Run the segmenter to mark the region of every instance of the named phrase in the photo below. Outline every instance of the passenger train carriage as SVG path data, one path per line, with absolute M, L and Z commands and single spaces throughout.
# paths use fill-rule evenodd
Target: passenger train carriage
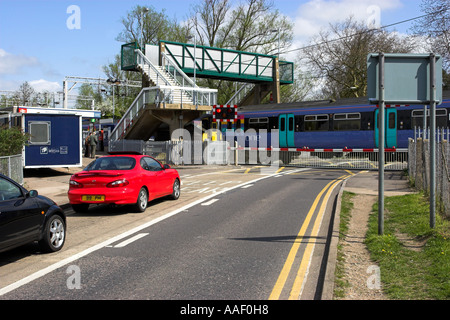
M 379 111 L 377 107 L 368 103 L 367 98 L 357 98 L 334 101 L 324 101 L 304 102 L 285 104 L 271 104 L 239 107 L 236 118 L 234 122 L 221 122 L 222 133 L 227 134 L 225 129 L 243 129 L 246 133 L 246 147 L 253 138 L 251 132 L 257 132 L 256 140 L 261 139 L 258 135 L 262 129 L 268 130 L 268 146 L 274 145 L 271 141 L 271 130 L 279 129 L 279 148 L 321 149 L 344 149 L 349 148 L 354 149 L 361 148 L 365 149 L 378 148 L 378 117 Z M 414 138 L 414 128 L 422 130 L 424 109 L 424 105 L 388 105 L 385 112 L 386 121 L 385 126 L 385 148 L 408 148 L 408 138 Z M 443 102 L 436 109 L 436 128 L 443 128 L 448 131 L 450 127 L 450 91 L 444 92 Z M 212 118 L 210 114 L 206 124 L 203 118 L 203 128 L 210 126 Z M 429 106 L 427 106 L 427 128 L 430 122 Z

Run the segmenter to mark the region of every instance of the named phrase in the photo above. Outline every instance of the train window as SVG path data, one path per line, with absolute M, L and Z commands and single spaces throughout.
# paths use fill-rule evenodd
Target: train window
M 249 128 L 256 129 L 254 130 L 264 129 L 268 130 L 269 118 L 265 117 L 261 117 L 263 118 L 250 118 L 248 124 Z
M 395 119 L 396 119 L 395 113 L 389 113 L 388 124 L 389 129 L 395 129 L 396 127 Z
M 329 116 L 327 115 L 307 115 L 304 120 L 305 122 L 305 131 L 328 131 L 329 129 Z
M 280 121 L 280 131 L 285 131 L 285 118 L 281 118 Z
M 292 117 L 289 118 L 289 124 L 288 122 L 289 127 L 289 131 L 293 131 L 294 129 L 294 118 Z
M 436 127 L 446 127 L 447 125 L 447 109 L 443 108 L 438 108 L 440 109 L 436 109 Z M 423 109 L 419 109 L 421 110 L 413 110 L 412 113 L 412 128 L 416 127 L 419 128 L 423 128 L 423 113 L 424 115 Z M 426 110 L 427 120 L 427 126 L 429 126 L 430 120 L 430 110 L 428 109 Z
M 361 120 L 360 122 L 361 117 L 360 113 L 350 113 L 346 114 L 335 114 L 334 116 L 333 129 L 336 131 L 343 131 L 360 130 L 361 128 Z
M 255 123 L 268 123 L 269 119 L 266 117 L 262 117 L 264 118 L 250 118 L 249 121 L 250 124 Z

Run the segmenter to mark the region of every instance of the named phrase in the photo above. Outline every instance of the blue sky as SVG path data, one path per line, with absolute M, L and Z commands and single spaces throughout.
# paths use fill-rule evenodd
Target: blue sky
M 115 40 L 117 36 L 123 29 L 120 20 L 129 11 L 137 5 L 151 6 L 158 11 L 165 9 L 168 17 L 174 17 L 179 21 L 185 20 L 191 6 L 202 0 L 168 0 L 164 1 L 146 0 L 81 0 L 0 0 L 0 90 L 16 90 L 23 82 L 28 81 L 38 90 L 60 91 L 65 76 L 91 77 L 105 77 L 100 67 L 113 61 L 115 55 L 119 53 L 121 43 Z M 281 13 L 287 16 L 295 23 L 294 32 L 295 39 L 292 49 L 306 44 L 310 36 L 331 22 L 344 19 L 350 14 L 360 19 L 368 19 L 377 15 L 380 25 L 386 25 L 421 15 L 420 6 L 421 0 L 274 0 L 275 6 Z M 80 29 L 68 29 L 67 20 L 71 21 L 73 11 L 66 12 L 71 5 L 77 5 L 80 11 L 79 18 Z M 400 32 L 407 32 L 411 22 L 394 27 Z M 238 0 L 231 0 L 234 4 Z

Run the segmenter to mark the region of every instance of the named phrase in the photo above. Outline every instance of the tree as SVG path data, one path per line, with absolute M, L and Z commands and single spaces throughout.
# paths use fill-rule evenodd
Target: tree
M 200 44 L 222 48 L 266 54 L 278 54 L 278 44 L 281 52 L 292 43 L 293 35 L 293 24 L 288 17 L 281 15 L 277 9 L 275 9 L 273 1 L 267 0 L 247 0 L 231 10 L 230 0 L 203 0 L 202 3 L 194 7 L 191 20 L 196 35 Z
M 87 84 L 82 84 L 79 89 L 77 101 L 76 104 L 77 108 L 84 109 L 91 109 L 92 105 L 95 100 L 94 95 L 94 90 L 91 85 Z
M 120 55 L 116 55 L 114 62 L 110 63 L 107 65 L 103 66 L 103 71 L 108 79 L 118 79 L 123 85 L 117 85 L 113 84 L 105 86 L 101 89 L 107 97 L 104 101 L 99 101 L 98 105 L 102 112 L 102 116 L 107 117 L 112 117 L 113 111 L 114 110 L 114 116 L 116 119 L 120 119 L 134 100 L 140 91 L 140 88 L 126 86 L 127 81 L 139 81 L 141 78 L 141 74 L 134 72 L 121 70 L 121 62 Z M 114 100 L 114 108 L 112 105 Z M 111 98 L 114 94 L 114 99 Z
M 147 13 L 143 13 L 144 7 L 137 6 L 122 19 L 124 29 L 118 36 L 116 40 L 126 42 L 139 41 L 141 37 L 141 25 L 143 29 L 143 37 L 145 44 L 158 44 L 159 40 L 164 40 L 182 42 L 188 42 L 190 37 L 195 36 L 198 44 L 207 46 L 274 55 L 288 47 L 292 43 L 293 35 L 293 24 L 288 17 L 282 15 L 274 7 L 273 0 L 245 0 L 232 9 L 231 0 L 202 0 L 199 4 L 192 7 L 191 17 L 181 24 L 174 19 L 170 19 L 164 11 L 158 12 L 150 6 Z M 219 103 L 227 101 L 234 91 L 229 88 L 233 86 L 232 82 L 220 80 L 200 79 L 197 84 L 206 87 L 219 89 Z
M 274 3 L 269 0 L 247 0 L 232 9 L 229 0 L 203 0 L 200 4 L 194 6 L 189 26 L 193 28 L 189 30 L 198 38 L 197 43 L 208 46 L 243 51 L 274 55 L 288 47 L 292 43 L 293 35 L 293 25 L 286 16 L 281 15 L 274 7 Z M 226 103 L 234 93 L 234 82 L 221 80 L 204 79 L 199 81 L 199 85 L 219 89 L 218 103 Z
M 367 95 L 367 55 L 371 52 L 408 53 L 414 49 L 415 45 L 414 41 L 407 37 L 402 37 L 394 32 L 388 32 L 383 29 L 371 29 L 363 22 L 355 21 L 353 17 L 349 17 L 345 21 L 330 25 L 329 30 L 322 30 L 301 53 L 310 69 L 313 77 L 319 79 L 323 79 L 322 98 L 337 98 L 362 97 Z
M 19 127 L 13 127 L 9 128 L 7 125 L 0 128 L 0 156 L 7 156 L 21 154 L 23 146 L 25 146 L 29 138 L 29 134 L 24 134 Z
M 33 99 L 35 95 L 35 91 L 28 82 L 24 82 L 14 94 L 14 99 L 18 101 L 21 105 L 32 105 L 33 103 Z
M 450 71 L 450 0 L 422 0 L 421 9 L 426 15 L 426 16 L 416 22 L 413 28 L 413 31 L 422 36 L 426 37 L 426 38 L 430 44 L 431 50 L 439 54 L 443 57 L 443 67 L 446 72 L 445 77 Z
M 140 45 L 141 41 L 141 29 L 142 31 L 142 36 L 144 44 L 152 44 L 157 45 L 160 40 L 174 40 L 175 37 L 179 32 L 180 27 L 174 19 L 170 19 L 166 14 L 164 8 L 161 12 L 157 12 L 152 6 L 144 7 L 138 5 L 131 10 L 131 11 L 127 13 L 126 17 L 122 18 L 121 21 L 125 29 L 117 36 L 116 40 L 118 41 L 127 43 L 137 41 Z

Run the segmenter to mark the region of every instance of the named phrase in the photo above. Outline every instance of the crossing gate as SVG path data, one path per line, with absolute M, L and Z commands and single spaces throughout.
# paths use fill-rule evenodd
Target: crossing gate
M 268 165 L 276 164 L 279 166 L 320 168 L 335 168 L 355 170 L 378 170 L 378 149 L 312 149 L 290 148 L 260 148 L 238 147 L 230 147 L 229 163 Z M 385 149 L 385 170 L 397 171 L 401 171 L 408 168 L 408 149 Z

